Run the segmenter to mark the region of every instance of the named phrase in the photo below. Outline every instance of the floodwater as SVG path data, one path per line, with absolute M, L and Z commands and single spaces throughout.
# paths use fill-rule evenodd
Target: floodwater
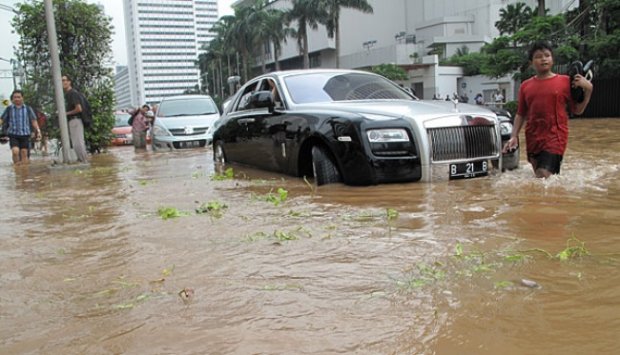
M 36 155 L 29 167 L 12 168 L 8 146 L 0 146 L 0 196 L 2 202 L 0 244 L 0 354 L 563 354 L 612 354 L 620 347 L 620 140 L 620 120 L 571 120 L 571 136 L 561 175 L 545 180 L 534 179 L 530 166 L 522 159 L 520 169 L 497 176 L 429 184 L 417 183 L 365 187 L 325 186 L 314 190 L 302 179 L 233 166 L 234 179 L 215 180 L 210 148 L 169 153 L 135 152 L 132 147 L 111 148 L 109 153 L 93 157 L 90 168 L 50 168 L 50 160 Z M 211 203 L 209 213 L 196 213 L 198 207 Z M 164 212 L 178 212 L 179 217 L 163 219 Z M 280 187 L 288 192 L 286 198 L 279 193 Z

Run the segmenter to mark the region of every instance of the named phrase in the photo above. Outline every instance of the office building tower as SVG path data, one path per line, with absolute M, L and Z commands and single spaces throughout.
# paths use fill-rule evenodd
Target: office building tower
M 218 19 L 217 0 L 124 0 L 125 27 L 127 42 L 131 102 L 132 106 L 157 103 L 164 97 L 182 94 L 188 90 L 194 90 L 199 84 L 199 71 L 195 64 L 202 47 L 213 37 L 209 31 Z

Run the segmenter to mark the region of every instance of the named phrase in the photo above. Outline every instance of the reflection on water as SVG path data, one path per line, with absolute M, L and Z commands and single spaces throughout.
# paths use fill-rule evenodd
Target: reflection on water
M 536 179 L 524 159 L 519 169 L 496 177 L 428 184 L 397 184 L 366 187 L 326 186 L 315 190 L 300 179 L 234 166 L 236 179 L 214 181 L 210 149 L 164 153 L 134 152 L 132 147 L 122 147 L 93 158 L 91 166 L 73 169 L 49 168 L 49 161 L 37 156 L 29 167 L 12 168 L 8 149 L 0 146 L 0 194 L 3 204 L 0 240 L 0 345 L 3 353 L 244 353 L 494 354 L 613 353 L 620 343 L 616 301 L 620 295 L 620 235 L 619 189 L 620 143 L 614 134 L 620 127 L 620 120 L 571 120 L 571 137 L 561 175 L 547 180 Z M 223 205 L 222 217 L 194 212 L 201 203 L 218 202 Z M 160 208 L 176 209 L 181 217 L 164 220 L 157 214 Z M 280 186 L 288 191 L 288 199 L 279 202 L 275 197 Z M 183 288 L 194 292 L 188 300 L 178 296 Z M 535 281 L 540 288 L 528 288 L 521 279 Z

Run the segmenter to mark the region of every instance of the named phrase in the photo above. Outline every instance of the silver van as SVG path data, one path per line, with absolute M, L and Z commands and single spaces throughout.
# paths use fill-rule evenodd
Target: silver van
M 172 150 L 177 149 L 204 147 L 212 142 L 212 130 L 214 122 L 221 117 L 217 106 L 211 97 L 207 95 L 183 95 L 163 98 L 157 109 L 152 129 L 152 146 L 154 150 L 165 148 Z

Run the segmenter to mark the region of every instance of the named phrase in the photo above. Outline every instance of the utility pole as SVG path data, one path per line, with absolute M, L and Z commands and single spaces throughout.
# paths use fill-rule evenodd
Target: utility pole
M 55 94 L 55 99 L 58 112 L 61 135 L 61 139 L 63 155 L 63 163 L 70 163 L 70 143 L 67 122 L 66 110 L 64 102 L 64 96 L 61 78 L 61 73 L 56 28 L 52 4 L 52 0 L 44 0 L 46 21 L 51 60 L 52 64 L 52 77 Z

